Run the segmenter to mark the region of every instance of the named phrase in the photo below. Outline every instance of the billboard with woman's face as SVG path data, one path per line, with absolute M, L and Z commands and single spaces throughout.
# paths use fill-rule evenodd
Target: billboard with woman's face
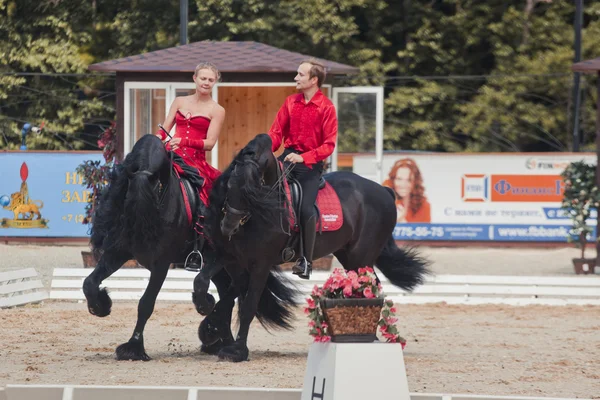
M 431 222 L 431 208 L 425 192 L 425 188 L 422 175 L 416 162 L 410 158 L 402 158 L 395 162 L 389 173 L 387 178 L 382 184 L 393 189 L 396 197 L 397 219 L 397 223 L 407 223 L 418 222 L 427 223 Z
M 382 168 L 386 175 L 382 183 L 378 178 L 377 164 L 374 155 L 362 154 L 353 156 L 353 172 L 393 189 L 396 199 L 397 214 L 394 238 L 398 240 L 457 241 L 566 242 L 571 234 L 571 223 L 567 211 L 561 207 L 564 189 L 561 173 L 570 162 L 583 160 L 588 163 L 596 164 L 596 155 L 589 153 L 570 154 L 566 153 L 510 153 L 496 154 L 476 153 L 460 154 L 450 153 L 396 154 L 388 153 L 383 156 Z M 594 208 L 588 225 L 595 227 L 597 212 Z

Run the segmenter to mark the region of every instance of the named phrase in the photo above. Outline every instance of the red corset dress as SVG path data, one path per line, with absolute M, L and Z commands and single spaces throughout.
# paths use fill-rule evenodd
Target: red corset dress
M 205 150 L 203 150 L 203 142 L 207 137 L 207 132 L 211 121 L 208 117 L 202 116 L 191 116 L 191 114 L 184 115 L 178 110 L 176 114 L 176 130 L 174 138 L 181 138 L 179 148 L 174 152 L 182 157 L 185 163 L 197 169 L 199 173 L 205 180 L 200 195 L 201 200 L 207 205 L 209 204 L 209 196 L 213 183 L 220 174 L 220 171 L 212 167 L 206 160 Z

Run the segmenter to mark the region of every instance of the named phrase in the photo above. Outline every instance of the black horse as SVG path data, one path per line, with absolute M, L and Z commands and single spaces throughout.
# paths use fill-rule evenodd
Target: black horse
M 282 262 L 282 252 L 288 245 L 290 229 L 284 191 L 282 170 L 271 150 L 271 138 L 267 135 L 260 133 L 241 150 L 228 168 L 216 181 L 210 196 L 210 205 L 206 218 L 207 232 L 217 251 L 219 263 L 213 264 L 199 273 L 195 288 L 195 304 L 201 313 L 211 312 L 210 302 L 205 301 L 210 277 L 224 267 L 234 282 L 247 282 L 246 294 L 240 307 L 240 325 L 237 338 L 234 343 L 221 345 L 219 357 L 237 362 L 246 360 L 248 356 L 247 338 L 250 324 L 256 314 L 261 294 L 266 283 L 272 266 Z M 315 245 L 314 259 L 333 253 L 347 271 L 366 266 L 377 266 L 391 283 L 406 290 L 411 290 L 423 282 L 428 263 L 413 250 L 405 250 L 397 247 L 392 235 L 396 222 L 396 209 L 393 192 L 388 188 L 349 172 L 333 172 L 323 177 L 334 188 L 342 203 L 343 225 L 339 230 L 318 235 Z M 213 344 L 231 336 L 226 318 L 213 317 L 211 329 L 201 328 L 200 340 L 205 344 Z M 224 313 L 227 308 L 223 307 L 214 313 Z
M 112 302 L 106 290 L 98 288 L 102 281 L 112 275 L 129 259 L 135 259 L 151 272 L 147 287 L 139 302 L 137 323 L 129 341 L 117 347 L 116 354 L 118 360 L 150 360 L 144 349 L 143 336 L 144 328 L 154 309 L 156 299 L 166 277 L 171 263 L 182 263 L 193 248 L 195 236 L 187 211 L 180 178 L 174 171 L 172 159 L 160 139 L 153 135 L 144 135 L 135 145 L 122 164 L 116 166 L 112 172 L 109 184 L 100 196 L 93 216 L 90 243 L 99 262 L 94 270 L 84 281 L 83 290 L 87 300 L 88 309 L 91 314 L 102 317 L 110 314 Z M 276 275 L 271 274 L 261 302 L 260 320 L 267 325 L 289 327 L 288 321 L 291 313 L 284 305 L 288 300 L 291 308 L 294 304 L 295 292 L 283 284 Z M 220 296 L 226 299 L 226 294 L 230 293 L 231 280 L 224 270 L 211 276 Z M 206 265 L 215 265 L 214 253 L 209 249 L 204 252 Z M 216 314 L 220 320 L 231 318 L 231 309 Z M 221 335 L 222 343 L 232 342 L 234 338 Z M 204 326 L 209 327 L 211 317 L 205 318 Z M 204 346 L 203 350 L 212 354 L 211 346 Z M 213 297 L 209 295 L 202 299 Z

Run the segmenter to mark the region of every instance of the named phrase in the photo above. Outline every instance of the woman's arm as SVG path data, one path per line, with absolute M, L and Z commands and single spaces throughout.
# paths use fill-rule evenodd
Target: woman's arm
M 198 139 L 181 139 L 181 146 L 186 147 L 191 147 L 199 150 L 203 150 L 208 151 L 212 150 L 214 146 L 217 142 L 224 120 L 225 116 L 225 112 L 224 107 L 218 106 L 213 115 L 211 119 L 210 125 L 207 134 L 206 140 Z

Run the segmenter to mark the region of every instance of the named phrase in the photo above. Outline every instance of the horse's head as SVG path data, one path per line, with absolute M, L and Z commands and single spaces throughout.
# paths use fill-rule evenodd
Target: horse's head
M 280 205 L 273 201 L 273 196 L 269 196 L 273 191 L 273 186 L 277 180 L 277 162 L 271 150 L 272 141 L 267 134 L 259 134 L 240 151 L 230 166 L 228 171 L 230 175 L 227 184 L 226 197 L 222 208 L 223 216 L 220 223 L 221 234 L 232 237 L 251 217 L 257 217 L 264 220 L 268 220 L 272 218 Z
M 159 179 L 164 183 L 168 180 L 171 168 L 168 154 L 162 141 L 156 135 L 148 134 L 141 137 L 135 144 L 131 152 L 127 156 L 123 164 L 125 172 L 130 179 L 140 175 L 145 175 L 152 183 L 158 183 Z

